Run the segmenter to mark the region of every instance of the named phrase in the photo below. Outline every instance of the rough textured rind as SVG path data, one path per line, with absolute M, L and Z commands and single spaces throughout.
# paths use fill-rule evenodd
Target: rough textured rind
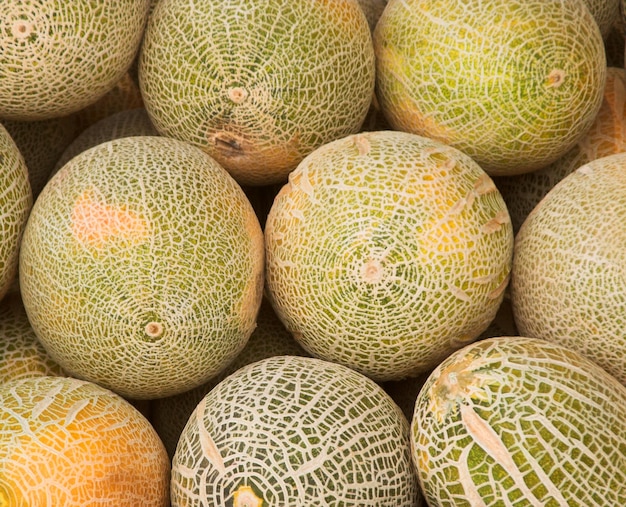
M 161 0 L 156 6 L 148 23 L 139 60 L 139 80 L 146 107 L 161 134 L 184 140 L 202 148 L 224 166 L 243 185 L 262 185 L 282 182 L 305 155 L 326 142 L 358 131 L 368 110 L 374 88 L 374 55 L 368 22 L 357 0 L 312 1 L 308 0 L 247 0 L 202 2 L 183 0 Z
M 569 150 L 591 125 L 601 103 L 606 70 L 606 61 L 603 41 L 597 25 L 583 0 L 546 1 L 542 0 L 500 0 L 468 2 L 464 0 L 391 0 L 381 17 L 374 34 L 377 70 L 377 93 L 381 107 L 393 128 L 432 137 L 458 148 L 472 157 L 491 175 L 518 174 L 537 169 L 550 163 Z
M 411 425 L 412 453 L 422 488 L 430 505 L 444 507 L 535 507 L 575 507 L 624 505 L 626 501 L 626 420 L 626 388 L 604 370 L 574 351 L 543 340 L 523 337 L 495 337 L 474 343 L 454 353 L 435 369 L 418 395 Z
M 112 505 L 119 507 L 168 507 L 169 474 L 170 466 L 165 449 L 151 425 L 140 413 L 121 397 L 94 384 L 71 378 L 43 376 L 0 384 L 0 505 L 10 507 L 56 506 L 73 507 Z
M 516 236 L 511 289 L 514 318 L 521 334 L 553 341 L 578 351 L 595 361 L 626 385 L 626 328 L 623 321 L 626 304 L 626 279 L 623 274 L 626 264 L 626 152 L 590 161 L 559 182 L 529 215 Z
M 362 133 L 329 143 L 308 156 L 291 174 L 289 181 L 275 199 L 265 226 L 267 290 L 278 315 L 300 343 L 312 355 L 347 365 L 377 380 L 394 380 L 428 371 L 452 351 L 476 339 L 494 318 L 506 288 L 511 264 L 513 236 L 504 201 L 489 176 L 471 159 L 457 150 L 436 141 L 403 132 L 384 131 Z
M 49 181 L 33 207 L 23 238 L 20 256 L 20 283 L 24 304 L 34 330 L 50 354 L 68 373 L 99 383 L 129 398 L 151 398 L 172 395 L 198 386 L 222 370 L 242 349 L 253 330 L 262 295 L 263 277 L 263 237 L 257 217 L 239 185 L 208 155 L 187 143 L 162 137 L 139 136 L 107 141 L 74 157 Z
M 621 14 L 620 11 L 620 0 L 584 0 L 599 28 L 603 38 L 606 39 L 615 22 Z
M 407 420 L 399 408 L 376 383 L 348 368 L 317 359 L 291 356 L 275 356 L 243 367 L 222 381 L 200 402 L 183 430 L 172 464 L 171 498 L 173 507 L 228 505 L 238 507 L 261 505 L 265 507 L 308 507 L 314 505 L 330 507 L 417 507 L 420 503 L 415 473 L 411 461 Z M 252 503 L 238 502 L 236 494 L 243 492 L 256 501 Z
M 79 110 L 96 101 L 110 90 L 129 68 L 140 44 L 148 14 L 150 0 L 120 0 L 103 2 L 91 0 L 26 0 L 22 1 L 2 0 L 0 4 L 0 46 L 2 50 L 0 57 L 0 118 L 19 120 L 41 120 L 66 115 Z
M 518 231 L 526 217 L 556 183 L 583 165 L 595 159 L 626 151 L 626 70 L 622 68 L 608 67 L 607 76 L 602 105 L 590 129 L 574 147 L 556 161 L 541 169 L 529 173 L 505 177 L 494 177 L 494 181 L 502 194 L 510 214 L 514 232 Z

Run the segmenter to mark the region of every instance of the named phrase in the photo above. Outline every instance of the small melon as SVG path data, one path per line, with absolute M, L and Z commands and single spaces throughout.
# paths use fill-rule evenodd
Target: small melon
M 292 356 L 274 356 L 243 367 L 222 381 L 202 399 L 190 417 L 183 431 L 172 462 L 171 498 L 173 507 L 193 505 L 200 507 L 218 506 L 247 507 L 275 506 L 306 507 L 320 505 L 331 507 L 417 507 L 420 503 L 415 472 L 411 463 L 408 422 L 399 408 L 379 385 L 352 369 L 318 359 Z
M 265 229 L 267 290 L 277 314 L 306 350 L 314 356 L 343 364 L 380 381 L 400 379 L 427 371 L 454 350 L 476 339 L 495 317 L 508 282 L 513 250 L 513 235 L 506 206 L 490 177 L 467 155 L 440 142 L 402 131 L 364 132 L 328 143 L 314 151 L 290 174 L 289 181 L 277 195 L 268 216 Z
M 22 298 L 33 328 L 49 353 L 69 374 L 95 382 L 130 398 L 143 399 L 168 396 L 196 387 L 217 374 L 241 351 L 253 330 L 262 295 L 263 279 L 263 236 L 257 217 L 241 188 L 223 168 L 202 150 L 181 141 L 155 136 L 135 136 L 104 142 L 77 155 L 52 177 L 33 206 L 22 240 L 19 269 Z
M 375 73 L 371 35 L 367 20 L 357 0 L 277 0 L 273 1 L 241 0 L 198 2 L 183 0 L 161 0 L 156 5 L 148 22 L 139 60 L 139 82 L 145 105 L 161 135 L 184 140 L 202 148 L 224 166 L 243 185 L 264 185 L 282 182 L 303 157 L 324 143 L 358 131 L 367 113 L 373 93 Z
M 168 497 L 170 464 L 164 447 L 150 423 L 131 405 L 121 397 L 97 385 L 73 378 L 44 376 L 12 381 L 0 385 L 0 505 L 4 507 L 23 507 L 48 506 L 79 507 L 105 505 L 120 507 L 168 507 Z
M 150 0 L 82 1 L 50 0 L 0 0 L 0 45 L 2 52 L 0 59 L 0 118 L 18 120 L 40 120 L 67 115 L 88 106 L 110 91 L 129 68 L 141 42 L 147 17 Z
M 546 1 L 542 0 L 430 0 L 391 0 L 382 14 L 374 34 L 376 58 L 377 93 L 381 107 L 393 128 L 434 138 L 459 149 L 469 155 L 491 175 L 518 174 L 535 170 L 550 163 L 568 151 L 590 127 L 601 104 L 606 72 L 606 60 L 603 40 L 597 24 L 583 0 Z
M 626 503 L 626 388 L 604 370 L 575 351 L 543 340 L 524 337 L 495 337 L 473 343 L 452 354 L 436 368 L 426 381 L 417 398 L 411 426 L 412 454 L 423 491 L 430 505 L 444 507 L 515 507 L 620 506 Z
M 626 327 L 623 319 L 626 306 L 626 206 L 626 152 L 590 161 L 563 179 L 547 194 L 526 219 L 516 236 L 511 289 L 514 318 L 521 334 L 553 341 L 585 354 L 626 385 Z

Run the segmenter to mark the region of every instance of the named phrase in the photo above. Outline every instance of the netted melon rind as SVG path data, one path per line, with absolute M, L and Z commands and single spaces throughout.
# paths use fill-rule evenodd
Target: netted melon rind
M 603 38 L 605 41 L 614 24 L 621 14 L 620 13 L 620 0 L 585 0 L 586 5 L 590 11 L 599 28 Z
M 519 174 L 543 167 L 568 151 L 589 128 L 601 104 L 606 68 L 604 44 L 596 22 L 582 0 L 569 0 L 556 2 L 513 0 L 468 3 L 462 0 L 442 0 L 426 2 L 419 0 L 392 0 L 385 9 L 373 34 L 376 57 L 377 94 L 383 111 L 394 129 L 412 132 L 443 141 L 470 155 L 491 175 Z
M 408 435 L 408 422 L 398 407 L 380 387 L 368 378 L 346 367 L 317 359 L 291 356 L 279 356 L 259 361 L 238 370 L 220 383 L 203 399 L 190 418 L 181 436 L 172 465 L 172 506 L 177 507 L 192 503 L 199 506 L 226 505 L 233 494 L 243 486 L 249 486 L 268 506 L 283 505 L 302 507 L 313 505 L 356 507 L 415 507 L 419 505 L 417 482 L 411 462 Z
M 49 0 L 41 1 L 29 0 L 18 2 L 2 0 L 0 4 L 1 18 L 0 45 L 3 49 L 0 59 L 0 73 L 3 85 L 0 90 L 0 118 L 19 120 L 41 120 L 71 114 L 96 101 L 110 90 L 128 69 L 139 48 L 147 18 L 150 0 L 119 0 L 112 2 Z
M 590 161 L 560 181 L 542 200 L 526 219 L 516 237 L 511 289 L 514 317 L 521 334 L 553 341 L 578 351 L 595 361 L 626 385 L 626 333 L 622 315 L 626 304 L 626 280 L 623 275 L 626 264 L 626 230 L 623 225 L 626 220 L 626 152 Z
M 374 56 L 369 27 L 357 0 L 311 2 L 307 0 L 282 0 L 267 2 L 247 0 L 208 2 L 192 4 L 183 0 L 161 0 L 156 6 L 148 23 L 139 60 L 139 81 L 145 104 L 157 129 L 163 135 L 183 140 L 202 148 L 224 166 L 243 185 L 266 185 L 284 181 L 289 173 L 305 155 L 324 143 L 358 131 L 368 110 L 374 87 Z
M 626 410 L 626 389 L 605 371 L 576 352 L 544 340 L 521 337 L 496 337 L 473 343 L 450 356 L 429 377 L 418 396 L 411 426 L 413 457 L 422 488 L 430 505 L 453 506 L 539 505 L 559 507 L 566 505 L 623 505 L 626 500 L 626 491 L 623 486 L 626 476 L 626 423 L 623 416 Z
M 121 397 L 94 384 L 73 378 L 44 376 L 12 381 L 0 386 L 0 505 L 15 507 L 54 505 L 77 507 L 88 505 L 101 505 L 161 507 L 168 506 L 168 485 L 170 465 L 162 443 L 148 421 L 133 407 Z
M 290 181 L 275 198 L 265 226 L 267 290 L 280 319 L 310 354 L 354 368 L 377 380 L 396 380 L 428 371 L 452 351 L 476 339 L 494 318 L 506 288 L 511 264 L 513 236 L 504 201 L 489 176 L 468 156 L 439 142 L 404 132 L 383 131 L 362 133 L 329 143 L 308 156 L 290 175 Z
M 49 353 L 68 373 L 103 385 L 129 398 L 150 398 L 168 396 L 196 387 L 215 375 L 240 352 L 252 331 L 262 294 L 263 274 L 263 240 L 259 222 L 241 188 L 219 165 L 201 150 L 181 141 L 159 137 L 138 136 L 118 139 L 100 144 L 74 157 L 49 181 L 33 207 L 22 241 L 20 256 L 20 287 L 30 322 Z

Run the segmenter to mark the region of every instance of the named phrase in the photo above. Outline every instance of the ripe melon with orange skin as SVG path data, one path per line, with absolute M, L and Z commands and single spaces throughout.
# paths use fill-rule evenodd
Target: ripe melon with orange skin
M 1 0 L 0 5 L 0 45 L 2 52 L 0 59 L 0 118 L 19 120 L 41 120 L 71 114 L 95 102 L 113 88 L 126 72 L 139 48 L 148 14 L 150 0 L 118 0 L 111 2 L 48 0 Z
M 241 351 L 253 330 L 262 295 L 263 279 L 263 239 L 259 221 L 241 188 L 223 168 L 201 150 L 181 141 L 155 136 L 136 136 L 105 142 L 87 150 L 70 160 L 48 183 L 34 205 L 21 243 L 19 272 L 22 297 L 33 328 L 48 352 L 69 374 L 95 382 L 129 398 L 142 399 L 168 396 L 196 387 L 217 374 Z
M 552 162 L 568 151 L 590 127 L 600 106 L 606 73 L 606 60 L 603 40 L 597 24 L 583 0 L 546 1 L 542 0 L 434 0 L 391 0 L 382 14 L 374 34 L 376 62 L 377 93 L 381 107 L 393 128 L 435 138 L 468 154 L 491 175 L 518 174 L 535 170 Z
M 148 22 L 139 60 L 139 79 L 143 99 L 157 129 L 163 135 L 183 140 L 200 147 L 216 159 L 243 185 L 266 185 L 284 181 L 291 170 L 309 153 L 324 143 L 358 131 L 368 111 L 374 88 L 374 55 L 368 22 L 357 0 L 312 1 L 308 0 L 248 0 L 197 2 L 182 0 L 161 0 L 156 5 Z
M 467 155 L 440 142 L 404 132 L 380 131 L 354 135 L 323 145 L 302 161 L 274 200 L 265 225 L 267 292 L 279 316 L 309 354 L 354 368 L 376 380 L 394 380 L 426 372 L 454 350 L 476 339 L 495 317 L 508 282 L 513 250 L 513 235 L 506 206 L 490 177 Z
M 100 505 L 162 507 L 168 506 L 170 464 L 164 447 L 148 420 L 119 395 L 94 384 L 73 378 L 44 376 L 11 381 L 0 385 L 0 507 L 26 507 L 51 505 L 69 507 L 95 507 Z

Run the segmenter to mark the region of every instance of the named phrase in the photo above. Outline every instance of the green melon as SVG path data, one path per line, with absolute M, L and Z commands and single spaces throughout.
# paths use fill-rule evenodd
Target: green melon
M 602 105 L 590 129 L 571 150 L 554 162 L 543 168 L 532 172 L 513 176 L 495 177 L 494 181 L 502 194 L 510 214 L 514 232 L 518 231 L 527 216 L 555 184 L 586 163 L 602 157 L 626 151 L 626 68 L 608 67 Z
M 168 507 L 168 486 L 170 466 L 164 447 L 150 423 L 127 401 L 110 391 L 91 383 L 72 378 L 44 376 L 11 381 L 0 386 L 0 507 L 24 507 L 47 506 L 79 507 L 109 505 L 119 507 Z
M 514 317 L 521 334 L 553 341 L 578 351 L 592 359 L 626 385 L 626 328 L 623 321 L 626 304 L 626 279 L 623 275 L 626 265 L 626 153 L 620 153 L 591 161 L 564 178 L 548 193 L 526 219 L 516 237 L 511 289 Z
M 427 380 L 418 396 L 411 425 L 412 453 L 422 488 L 430 505 L 444 507 L 531 507 L 618 506 L 626 504 L 626 388 L 600 367 L 572 350 L 543 340 L 524 337 L 495 337 L 474 343 L 454 353 L 437 367 Z
M 31 325 L 50 354 L 69 374 L 98 383 L 125 396 L 138 399 L 168 396 L 196 387 L 217 374 L 242 350 L 253 330 L 262 295 L 263 277 L 263 238 L 259 222 L 243 191 L 224 169 L 201 150 L 181 141 L 161 137 L 137 136 L 105 142 L 72 158 L 47 184 L 34 205 L 23 236 L 19 268 L 21 292 Z
M 291 174 L 288 182 L 274 200 L 265 228 L 267 290 L 278 315 L 300 343 L 312 355 L 347 365 L 377 380 L 396 380 L 430 370 L 452 351 L 476 339 L 494 318 L 507 286 L 513 250 L 513 235 L 506 206 L 490 177 L 468 156 L 437 141 L 404 132 L 383 131 L 362 133 L 328 143 L 309 155 Z
M 73 113 L 96 101 L 110 90 L 129 68 L 139 48 L 148 14 L 150 0 L 120 0 L 104 2 L 83 0 L 79 1 L 53 0 L 0 0 L 0 39 L 0 81 L 0 118 L 19 120 L 41 120 Z
M 411 461 L 407 418 L 382 388 L 366 377 L 346 367 L 317 359 L 292 356 L 275 356 L 243 367 L 225 379 L 203 398 L 192 414 L 183 431 L 172 462 L 171 507 L 195 506 L 270 507 L 276 506 L 305 507 L 316 505 L 334 507 L 416 507 L 420 504 L 416 477 Z
M 393 128 L 430 137 L 454 146 L 472 157 L 491 175 L 516 174 L 532 171 L 550 163 L 568 151 L 590 127 L 601 104 L 606 72 L 606 59 L 603 41 L 597 25 L 583 0 L 492 0 L 486 1 L 448 0 L 391 0 L 381 17 L 374 34 L 377 71 L 377 93 L 381 107 Z
M 146 107 L 161 134 L 186 141 L 202 148 L 219 162 L 241 183 L 247 185 L 263 185 L 284 181 L 287 175 L 305 155 L 326 142 L 358 131 L 369 108 L 374 88 L 374 55 L 367 18 L 356 0 L 279 0 L 271 1 L 245 0 L 201 2 L 182 0 L 162 0 L 157 3 L 148 23 L 139 60 L 139 82 Z

